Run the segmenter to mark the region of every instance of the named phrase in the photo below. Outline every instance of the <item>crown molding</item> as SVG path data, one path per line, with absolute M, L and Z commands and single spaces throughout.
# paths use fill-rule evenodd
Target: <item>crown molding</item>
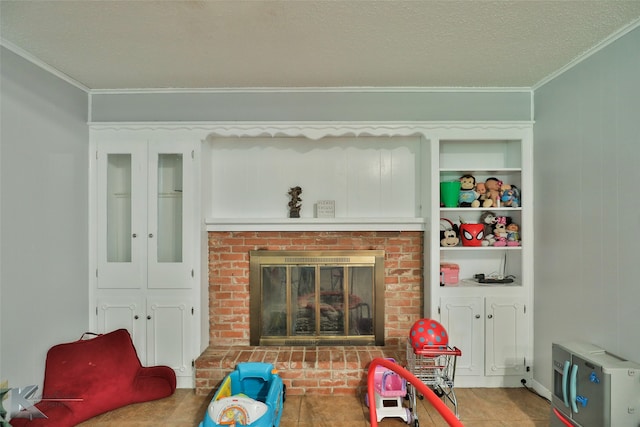
M 114 95 L 147 94 L 188 94 L 215 93 L 226 94 L 230 93 L 249 94 L 272 93 L 497 93 L 530 93 L 532 88 L 524 87 L 245 87 L 241 88 L 159 88 L 137 89 L 94 89 L 90 91 L 90 95 Z
M 8 50 L 46 71 L 73 86 L 89 94 L 91 89 L 57 69 L 48 64 L 26 51 L 1 37 L 0 39 L 0 45 L 4 47 Z
M 640 27 L 640 19 L 636 19 L 626 26 L 615 32 L 601 42 L 587 50 L 582 54 L 561 68 L 555 71 L 532 86 L 531 90 L 534 92 L 543 86 L 571 69 L 598 52 L 637 28 Z

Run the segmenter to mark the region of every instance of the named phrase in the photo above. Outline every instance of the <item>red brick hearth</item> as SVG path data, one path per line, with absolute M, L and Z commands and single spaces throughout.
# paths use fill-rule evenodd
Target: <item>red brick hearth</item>
M 210 346 L 196 361 L 196 394 L 207 395 L 241 361 L 261 361 L 273 363 L 278 369 L 290 394 L 353 394 L 362 392 L 366 385 L 366 370 L 370 361 L 376 357 L 392 357 L 400 361 L 404 360 L 405 340 L 413 323 L 422 316 L 423 233 L 418 231 L 390 232 L 371 231 L 337 232 L 209 232 L 209 290 Z M 307 347 L 249 347 L 249 250 L 369 250 L 380 249 L 385 251 L 385 346 Z

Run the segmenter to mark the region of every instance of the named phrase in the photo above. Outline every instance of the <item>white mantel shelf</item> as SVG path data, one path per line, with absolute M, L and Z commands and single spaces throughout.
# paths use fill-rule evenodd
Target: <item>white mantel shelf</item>
M 206 218 L 205 223 L 207 231 L 424 231 L 426 222 L 425 218 Z

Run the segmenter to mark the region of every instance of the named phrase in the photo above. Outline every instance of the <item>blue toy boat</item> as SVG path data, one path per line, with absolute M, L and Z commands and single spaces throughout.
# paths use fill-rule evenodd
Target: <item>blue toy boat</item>
M 266 427 L 279 427 L 285 396 L 285 387 L 280 377 L 272 364 L 266 363 L 249 362 L 238 364 L 233 372 L 227 375 L 214 395 L 207 409 L 204 419 L 198 427 L 237 426 Z

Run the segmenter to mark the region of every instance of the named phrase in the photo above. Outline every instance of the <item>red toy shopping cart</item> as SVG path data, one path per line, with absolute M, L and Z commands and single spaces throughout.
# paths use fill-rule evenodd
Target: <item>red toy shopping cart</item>
M 431 388 L 437 396 L 447 400 L 453 407 L 453 411 L 456 417 L 459 417 L 457 401 L 454 390 L 454 385 L 456 362 L 456 357 L 461 356 L 461 352 L 458 348 L 447 345 L 432 345 L 426 344 L 416 349 L 409 340 L 407 344 L 407 365 L 410 372 L 427 386 Z M 414 427 L 419 427 L 416 400 L 419 396 L 415 387 L 409 385 L 408 390 L 410 401 L 410 406 L 413 412 Z
M 457 401 L 454 390 L 455 369 L 457 357 L 462 355 L 458 348 L 449 346 L 447 333 L 443 325 L 432 319 L 420 319 L 414 323 L 410 331 L 406 349 L 407 369 L 411 373 L 446 403 L 452 404 L 455 417 L 459 418 Z M 420 397 L 415 386 L 410 385 L 408 390 L 414 423 L 414 427 L 419 427 L 416 398 Z

